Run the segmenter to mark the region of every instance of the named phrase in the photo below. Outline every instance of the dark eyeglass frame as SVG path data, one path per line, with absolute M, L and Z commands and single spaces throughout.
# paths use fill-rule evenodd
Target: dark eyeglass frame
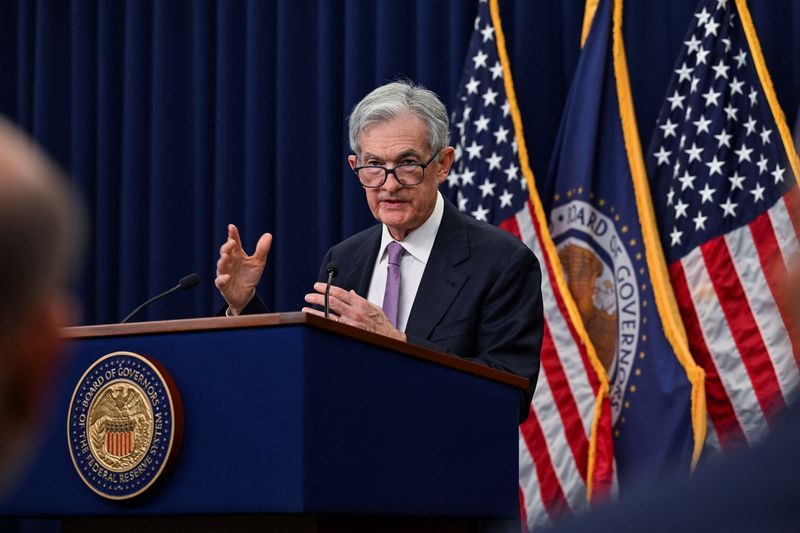
M 390 168 L 376 165 L 364 165 L 353 167 L 353 170 L 359 179 L 359 181 L 364 188 L 381 188 L 386 182 L 390 173 L 394 175 L 395 178 L 402 186 L 407 187 L 419 185 L 424 179 L 424 174 L 425 170 L 441 152 L 441 149 L 436 151 L 428 161 L 424 163 L 409 163 L 395 166 Z M 374 169 L 382 169 L 384 172 L 384 178 L 378 185 L 365 185 L 358 174 L 360 170 L 365 168 Z M 423 170 L 420 179 L 415 183 L 406 183 L 397 175 L 396 170 L 402 167 L 419 167 Z

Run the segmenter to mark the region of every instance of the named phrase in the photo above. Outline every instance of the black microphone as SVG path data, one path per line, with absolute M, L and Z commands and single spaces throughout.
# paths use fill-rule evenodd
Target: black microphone
M 147 306 L 163 298 L 176 291 L 187 291 L 198 285 L 200 280 L 196 273 L 192 273 L 182 278 L 177 285 L 162 293 L 146 301 L 140 305 L 124 318 L 120 323 L 125 323 L 142 309 Z
M 325 293 L 324 304 L 324 314 L 325 318 L 329 318 L 329 293 L 333 278 L 338 274 L 338 265 L 334 262 L 329 262 L 326 267 L 326 270 L 328 275 Z

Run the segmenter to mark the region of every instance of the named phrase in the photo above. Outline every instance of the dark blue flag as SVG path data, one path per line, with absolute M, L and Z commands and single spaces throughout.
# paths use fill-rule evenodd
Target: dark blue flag
M 554 156 L 542 196 L 547 202 L 552 233 L 568 284 L 596 350 L 609 375 L 615 454 L 621 492 L 635 481 L 648 481 L 678 469 L 688 475 L 692 461 L 698 458 L 705 430 L 703 375 L 688 353 L 686 338 L 669 283 L 656 227 L 631 99 L 621 28 L 621 0 L 600 0 L 579 62 L 562 120 Z

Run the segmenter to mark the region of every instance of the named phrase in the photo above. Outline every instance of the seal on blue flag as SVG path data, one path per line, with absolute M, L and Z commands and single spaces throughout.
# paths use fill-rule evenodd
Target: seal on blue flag
M 590 338 L 609 376 L 612 419 L 615 423 L 623 411 L 626 390 L 629 385 L 637 352 L 644 351 L 644 345 L 640 342 L 642 325 L 641 305 L 647 305 L 641 294 L 638 278 L 644 265 L 642 253 L 636 251 L 637 242 L 626 236 L 628 229 L 625 224 L 618 224 L 619 216 L 608 216 L 616 210 L 602 202 L 610 213 L 606 214 L 598 207 L 580 197 L 553 208 L 551 214 L 551 234 L 556 244 L 567 282 Z
M 151 358 L 130 352 L 119 351 L 103 356 L 88 368 L 77 384 L 70 403 L 67 431 L 70 452 L 75 469 L 85 484 L 96 493 L 108 499 L 119 500 L 137 496 L 152 486 L 176 459 L 181 443 L 183 418 L 180 397 L 172 379 L 163 367 Z

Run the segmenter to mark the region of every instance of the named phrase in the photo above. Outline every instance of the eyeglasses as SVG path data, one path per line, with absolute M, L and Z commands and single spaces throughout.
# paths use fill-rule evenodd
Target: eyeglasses
M 354 167 L 353 169 L 357 175 L 363 187 L 368 188 L 378 188 L 384 185 L 390 173 L 394 175 L 397 181 L 404 186 L 415 186 L 422 182 L 424 178 L 424 171 L 433 161 L 440 154 L 438 150 L 426 163 L 405 163 L 391 168 L 375 165 L 366 165 Z

